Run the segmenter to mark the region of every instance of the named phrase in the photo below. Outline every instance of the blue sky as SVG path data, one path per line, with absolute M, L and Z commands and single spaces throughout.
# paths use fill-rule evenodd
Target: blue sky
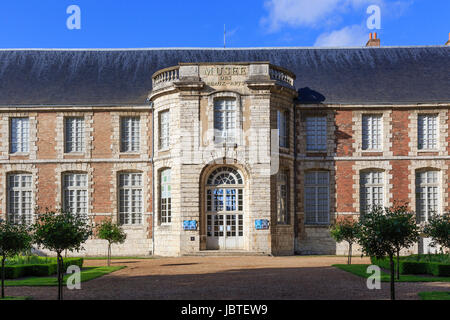
M 208 1 L 168 0 L 164 1 L 142 0 L 1 0 L 0 5 L 0 48 L 145 48 L 168 47 L 223 47 L 223 29 L 225 23 L 227 30 L 227 47 L 269 47 L 314 46 L 364 46 L 370 32 L 378 32 L 381 44 L 386 46 L 407 45 L 442 45 L 447 41 L 450 30 L 450 0 L 244 0 Z M 70 5 L 77 5 L 81 11 L 81 29 L 69 30 L 65 24 L 70 15 L 66 11 Z M 369 30 L 366 22 L 370 15 L 366 11 L 370 5 L 378 5 L 381 15 L 381 30 Z

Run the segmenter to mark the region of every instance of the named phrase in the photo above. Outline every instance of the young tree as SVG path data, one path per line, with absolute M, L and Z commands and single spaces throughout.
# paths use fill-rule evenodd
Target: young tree
M 447 248 L 449 256 L 450 254 L 450 213 L 448 212 L 442 215 L 433 215 L 429 220 L 427 224 L 424 229 L 424 233 L 429 237 L 432 238 L 432 246 L 440 245 L 442 247 Z
M 124 243 L 126 239 L 126 234 L 118 224 L 113 223 L 111 219 L 106 219 L 100 223 L 97 227 L 98 238 L 103 239 L 108 241 L 107 264 L 110 267 L 111 253 L 111 245 L 115 243 Z
M 358 222 L 354 220 L 352 216 L 338 216 L 335 223 L 331 226 L 330 231 L 330 236 L 337 242 L 347 241 L 349 245 L 348 258 L 347 264 L 351 264 L 352 253 L 352 249 L 353 243 L 357 242 L 357 237 L 359 233 L 359 226 Z
M 5 298 L 4 288 L 5 272 L 5 264 L 6 258 L 16 255 L 31 248 L 32 238 L 29 232 L 29 228 L 24 224 L 14 224 L 10 222 L 6 221 L 0 221 L 0 256 L 2 257 L 1 272 L 1 297 Z
M 390 220 L 392 218 L 392 223 L 394 228 L 393 241 L 396 251 L 397 265 L 397 274 L 396 274 L 398 281 L 400 278 L 400 252 L 402 248 L 408 248 L 418 241 L 420 237 L 419 227 L 416 222 L 415 213 L 408 211 L 408 208 L 406 204 L 400 205 L 394 205 L 394 207 L 389 208 L 385 208 L 386 214 Z
M 395 301 L 395 276 L 394 257 L 397 252 L 400 243 L 407 243 L 406 239 L 408 238 L 409 234 L 409 228 L 403 225 L 412 223 L 407 214 L 407 219 L 399 219 L 396 214 L 392 214 L 393 209 L 379 207 L 373 206 L 370 211 L 361 216 L 360 223 L 360 232 L 358 238 L 358 242 L 361 246 L 364 253 L 369 256 L 381 259 L 387 256 L 389 257 L 391 278 L 390 285 L 391 299 Z
M 86 217 L 75 213 L 63 212 L 58 213 L 54 212 L 48 212 L 38 215 L 37 221 L 34 227 L 35 231 L 35 240 L 36 244 L 57 253 L 58 271 L 58 300 L 63 300 L 63 258 L 61 254 L 64 250 L 75 251 L 79 251 L 83 249 L 82 245 L 92 234 L 92 229 Z

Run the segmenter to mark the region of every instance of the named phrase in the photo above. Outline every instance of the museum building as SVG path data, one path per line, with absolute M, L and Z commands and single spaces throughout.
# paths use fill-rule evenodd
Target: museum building
M 367 47 L 349 48 L 151 49 L 38 49 L 0 50 L 0 219 L 31 222 L 40 211 L 60 209 L 85 215 L 95 224 L 109 217 L 122 225 L 127 234 L 127 242 L 113 247 L 113 255 L 148 255 L 169 256 L 223 254 L 345 254 L 347 247 L 332 240 L 328 229 L 338 216 L 349 215 L 357 218 L 373 205 L 391 206 L 396 202 L 407 202 L 416 213 L 418 222 L 424 222 L 433 214 L 449 211 L 450 117 L 450 46 L 386 47 L 372 46 L 372 38 Z M 104 255 L 107 243 L 94 237 L 86 243 L 83 255 Z M 425 238 L 409 251 L 426 252 L 427 242 Z

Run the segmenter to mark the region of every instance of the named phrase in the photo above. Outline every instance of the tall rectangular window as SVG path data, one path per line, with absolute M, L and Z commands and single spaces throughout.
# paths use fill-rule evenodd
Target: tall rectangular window
M 161 222 L 162 224 L 166 224 L 171 223 L 171 169 L 167 169 L 161 172 L 161 214 L 160 212 L 161 218 Z
M 214 101 L 214 118 L 215 140 L 216 143 L 235 143 L 236 131 L 236 101 L 233 99 L 222 99 Z
M 80 153 L 84 151 L 84 135 L 85 133 L 84 118 L 80 117 L 70 117 L 65 119 L 65 152 L 68 153 L 76 152 Z
M 165 111 L 160 113 L 160 130 L 159 135 L 160 133 L 160 149 L 165 149 L 169 148 L 169 144 L 170 126 L 169 122 L 170 120 L 170 115 L 169 111 Z
M 278 110 L 277 113 L 277 124 L 279 139 L 279 146 L 285 148 L 289 147 L 288 146 L 288 131 L 287 116 L 287 112 Z
M 360 175 L 360 208 L 362 213 L 366 212 L 375 206 L 383 206 L 383 172 L 379 171 L 371 171 L 367 172 L 362 172 Z
M 324 116 L 307 116 L 306 119 L 306 135 L 307 151 L 327 151 L 327 118 Z
M 381 145 L 382 137 L 382 115 L 362 115 L 362 150 L 374 150 L 378 151 L 382 149 L 382 143 Z
M 87 175 L 80 173 L 68 173 L 63 175 L 63 210 L 66 212 L 71 212 L 71 213 L 87 215 L 88 210 L 88 196 Z
M 423 171 L 416 173 L 416 204 L 417 220 L 420 222 L 427 222 L 430 217 L 434 214 L 439 214 L 439 186 L 438 171 Z
M 143 205 L 143 201 L 142 194 L 143 196 L 142 181 L 142 174 L 138 173 L 123 173 L 119 175 L 119 220 L 122 225 L 137 225 L 142 223 Z
M 436 150 L 438 146 L 437 142 L 438 132 L 438 115 L 418 115 L 418 150 Z
M 139 152 L 140 148 L 140 117 L 121 117 L 121 152 Z
M 305 204 L 306 224 L 329 224 L 329 172 L 321 171 L 317 171 L 315 172 L 307 172 L 305 175 Z
M 8 220 L 14 223 L 22 223 L 29 224 L 33 222 L 32 188 L 32 175 L 28 174 L 9 174 L 7 177 L 7 185 L 8 197 L 7 204 Z
M 29 118 L 11 118 L 10 126 L 10 153 L 29 153 Z
M 277 176 L 277 224 L 289 224 L 288 203 L 288 176 L 287 172 L 279 172 Z

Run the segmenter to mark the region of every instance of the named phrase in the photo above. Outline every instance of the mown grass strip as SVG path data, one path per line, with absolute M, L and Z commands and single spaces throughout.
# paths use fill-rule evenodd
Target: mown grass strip
M 421 300 L 450 300 L 450 291 L 448 292 L 420 292 L 419 294 L 419 298 L 420 296 Z

